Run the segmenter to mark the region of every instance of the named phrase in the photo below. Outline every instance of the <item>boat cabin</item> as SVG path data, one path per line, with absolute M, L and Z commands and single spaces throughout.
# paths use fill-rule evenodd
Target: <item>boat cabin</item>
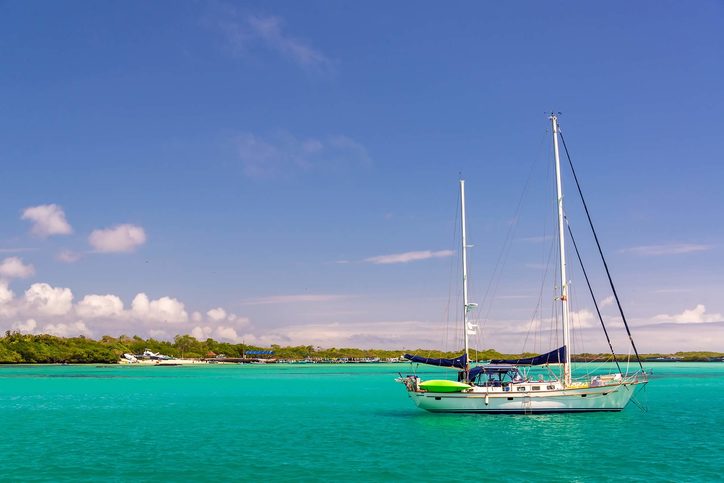
M 518 367 L 507 364 L 488 364 L 490 365 L 477 366 L 470 369 L 469 374 L 469 382 L 474 385 L 485 387 L 501 387 L 506 386 L 512 383 L 523 382 L 524 378 Z

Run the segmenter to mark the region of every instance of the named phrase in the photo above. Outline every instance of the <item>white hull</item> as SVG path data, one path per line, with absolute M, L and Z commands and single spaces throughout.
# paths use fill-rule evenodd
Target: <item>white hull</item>
M 409 391 L 410 396 L 419 408 L 433 412 L 468 413 L 518 413 L 522 414 L 607 411 L 616 412 L 624 409 L 634 392 L 637 382 L 628 382 L 606 386 L 562 389 L 549 391 L 531 391 L 519 392 L 487 391 L 481 387 L 475 387 L 472 392 L 449 393 L 438 393 L 419 391 Z

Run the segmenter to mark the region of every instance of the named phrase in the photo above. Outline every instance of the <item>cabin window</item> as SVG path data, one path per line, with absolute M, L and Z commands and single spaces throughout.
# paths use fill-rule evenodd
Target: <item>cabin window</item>
M 552 390 L 556 388 L 555 387 L 554 385 L 548 385 L 546 386 L 548 390 Z
M 511 401 L 515 398 L 512 397 L 508 397 L 507 400 Z
M 588 395 L 586 394 L 582 394 L 581 397 L 585 397 Z
M 526 387 L 517 387 L 517 391 L 525 391 L 526 389 Z
M 538 391 L 542 388 L 539 386 L 532 386 L 532 390 L 537 391 Z
M 441 400 L 441 397 L 435 397 L 436 402 L 437 401 Z
M 605 396 L 609 393 L 604 393 L 606 392 L 602 393 L 603 396 Z

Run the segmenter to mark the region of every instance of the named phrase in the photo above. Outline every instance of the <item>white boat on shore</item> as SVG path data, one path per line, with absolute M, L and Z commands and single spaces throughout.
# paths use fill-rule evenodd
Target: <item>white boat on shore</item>
M 484 413 L 534 413 L 620 411 L 629 403 L 637 386 L 647 384 L 647 375 L 642 366 L 622 309 L 584 200 L 581 196 L 612 289 L 640 369 L 632 373 L 624 373 L 617 359 L 597 305 L 596 309 L 611 350 L 616 369 L 609 374 L 587 375 L 580 378 L 573 378 L 571 359 L 571 330 L 569 318 L 569 280 L 566 273 L 566 235 L 567 221 L 564 214 L 558 139 L 560 134 L 557 116 L 551 114 L 556 183 L 558 230 L 559 275 L 557 300 L 560 304 L 561 324 L 563 345 L 547 353 L 532 357 L 509 360 L 493 360 L 488 364 L 473 366 L 470 362 L 469 336 L 477 334 L 478 326 L 468 320 L 468 313 L 478 305 L 468 301 L 467 253 L 464 180 L 460 180 L 462 285 L 462 329 L 464 344 L 464 353 L 455 359 L 430 358 L 406 354 L 405 358 L 412 362 L 450 368 L 457 370 L 457 380 L 423 380 L 415 374 L 397 378 L 405 386 L 409 396 L 418 408 L 433 412 Z M 580 256 L 569 228 L 571 238 L 580 262 Z M 592 295 L 592 291 L 584 267 L 583 272 Z M 541 373 L 532 377 L 531 367 Z M 573 176 L 579 184 L 574 170 Z

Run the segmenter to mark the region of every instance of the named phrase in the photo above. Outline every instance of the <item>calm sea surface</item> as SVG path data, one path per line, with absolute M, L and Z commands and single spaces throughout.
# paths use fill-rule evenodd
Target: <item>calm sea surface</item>
M 638 397 L 649 409 L 645 413 L 632 403 L 621 413 L 537 415 L 446 415 L 426 413 L 414 407 L 401 385 L 394 382 L 397 371 L 410 372 L 409 365 L 239 365 L 184 367 L 77 366 L 0 366 L 0 480 L 10 481 L 414 481 L 610 481 L 622 478 L 635 481 L 724 481 L 724 364 L 649 364 L 654 372 L 650 385 Z

